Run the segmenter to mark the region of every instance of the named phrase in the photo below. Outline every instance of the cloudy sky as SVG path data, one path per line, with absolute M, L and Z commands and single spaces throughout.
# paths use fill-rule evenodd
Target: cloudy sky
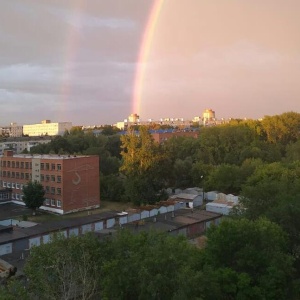
M 132 112 L 134 83 L 136 71 L 143 64 L 145 71 L 139 113 L 142 120 L 170 117 L 190 118 L 201 115 L 205 108 L 215 109 L 217 118 L 238 117 L 257 118 L 289 111 L 300 111 L 300 0 L 164 0 L 154 33 L 147 61 L 138 61 L 141 44 L 154 0 L 1 0 L 0 19 L 0 125 L 16 122 L 23 124 L 39 123 L 43 118 L 55 121 L 70 121 L 74 124 L 110 124 L 125 119 Z

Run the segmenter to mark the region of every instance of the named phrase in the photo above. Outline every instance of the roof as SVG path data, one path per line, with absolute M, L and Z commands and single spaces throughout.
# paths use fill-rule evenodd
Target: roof
M 171 199 L 176 199 L 189 200 L 193 200 L 200 195 L 192 194 L 185 193 L 181 193 L 179 194 L 178 194 L 171 196 Z
M 0 155 L 0 158 L 6 157 L 11 159 L 12 158 L 20 158 L 37 159 L 35 158 L 42 159 L 51 159 L 55 160 L 60 159 L 73 159 L 77 158 L 90 157 L 90 155 L 79 155 L 81 156 L 73 155 L 62 155 L 40 154 L 36 154 L 32 155 L 28 154 L 15 154 L 12 156 L 8 156 Z
M 227 201 L 227 203 L 223 202 L 209 202 L 211 203 L 207 203 L 206 206 L 217 207 L 232 207 L 233 205 L 233 203 L 231 202 L 228 203 Z
M 68 228 L 77 227 L 88 224 L 112 218 L 118 215 L 119 212 L 115 211 L 111 211 L 109 212 L 102 212 L 102 213 L 79 218 L 74 218 L 63 220 L 55 221 L 51 221 L 43 223 L 40 223 L 36 226 L 26 228 L 14 227 L 12 233 L 4 233 L 0 235 L 0 244 L 4 243 L 9 242 L 27 237 L 32 237 L 50 233 L 48 232 L 63 231 Z
M 123 227 L 127 228 L 136 232 L 145 231 L 153 229 L 163 231 L 172 231 L 180 229 L 185 227 L 191 224 L 203 222 L 219 218 L 223 215 L 216 213 L 203 210 L 179 209 L 174 212 L 170 212 L 134 222 L 132 223 L 124 224 Z

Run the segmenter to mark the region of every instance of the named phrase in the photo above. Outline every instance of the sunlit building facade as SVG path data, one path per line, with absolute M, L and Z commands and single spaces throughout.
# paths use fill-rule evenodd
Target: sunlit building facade
M 35 181 L 39 182 L 43 185 L 45 192 L 45 201 L 41 209 L 63 214 L 81 210 L 95 208 L 100 206 L 99 160 L 99 156 L 81 156 L 59 155 L 14 155 L 12 150 L 5 150 L 3 155 L 0 158 L 0 185 L 2 189 L 11 189 L 11 201 L 15 203 L 25 205 L 22 199 L 23 198 L 22 189 L 29 181 Z
M 33 136 L 46 136 L 44 135 L 50 136 L 63 135 L 66 131 L 70 131 L 72 127 L 72 123 L 70 122 L 61 122 L 53 123 L 52 124 L 50 120 L 44 120 L 39 124 L 23 125 L 23 133 L 24 135 Z

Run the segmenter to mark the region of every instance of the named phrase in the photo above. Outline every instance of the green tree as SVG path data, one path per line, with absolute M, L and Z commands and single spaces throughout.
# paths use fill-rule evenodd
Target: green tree
M 251 175 L 243 186 L 241 194 L 242 196 L 242 203 L 245 208 L 247 208 L 245 212 L 246 216 L 252 219 L 258 218 L 262 216 L 270 217 L 269 213 L 283 201 L 291 197 L 293 198 L 300 194 L 300 182 L 299 178 L 300 174 L 300 169 L 299 164 L 291 164 L 287 165 L 282 163 L 277 162 L 270 164 L 264 164 L 256 168 L 255 172 Z
M 280 115 L 270 116 L 265 116 L 262 122 L 262 126 L 267 136 L 267 140 L 273 143 L 279 142 L 285 145 L 289 144 L 291 142 L 295 142 L 299 138 L 300 134 L 300 114 L 295 112 L 288 112 Z
M 23 186 L 23 200 L 26 206 L 27 207 L 33 210 L 33 212 L 42 205 L 45 199 L 44 197 L 45 193 L 44 189 L 42 184 L 36 181 L 32 182 L 33 181 L 29 181 L 26 185 Z
M 8 279 L 5 285 L 0 286 L 0 300 L 12 300 L 19 299 L 26 300 L 30 300 L 31 298 L 26 288 L 26 282 L 23 281 L 25 280 L 13 278 L 12 279 Z
M 102 255 L 100 241 L 93 235 L 87 234 L 78 238 L 74 236 L 67 239 L 61 236 L 54 236 L 52 240 L 49 244 L 44 244 L 38 247 L 33 248 L 24 268 L 24 272 L 28 280 L 28 284 L 27 288 L 30 294 L 38 299 L 52 300 L 61 299 L 94 299 L 93 297 L 99 296 L 101 275 L 100 271 Z
M 291 283 L 293 272 L 293 260 L 292 256 L 288 254 L 287 241 L 286 235 L 278 225 L 266 219 L 260 219 L 256 221 L 252 221 L 245 219 L 238 220 L 225 220 L 217 227 L 212 228 L 207 235 L 207 243 L 204 254 L 205 258 L 204 269 L 214 277 L 222 291 L 227 294 L 219 299 L 290 299 Z M 250 297 L 249 292 L 253 295 Z
M 183 300 L 201 298 L 201 272 L 199 268 L 199 259 L 200 253 L 198 249 L 193 246 L 183 237 L 173 237 L 164 233 L 152 232 L 144 232 L 137 234 L 133 234 L 125 230 L 121 230 L 116 237 L 109 241 L 106 245 L 110 254 L 110 258 L 105 261 L 102 271 L 102 289 L 104 299 L 178 299 Z
M 130 131 L 125 135 L 121 137 L 122 145 L 122 163 L 120 170 L 126 177 L 125 186 L 126 196 L 128 199 L 136 204 L 147 203 L 153 203 L 165 197 L 163 190 L 166 180 L 164 176 L 168 170 L 168 160 L 166 155 L 163 151 L 161 146 L 153 140 L 153 138 L 146 127 L 141 127 L 138 136 L 134 131 Z
M 101 133 L 104 135 L 106 135 L 110 136 L 115 134 L 119 132 L 121 130 L 117 128 L 117 127 L 109 125 L 103 125 L 105 126 L 101 127 L 102 131 Z
M 123 181 L 118 174 L 111 174 L 109 175 L 100 177 L 101 193 L 101 199 L 104 200 L 120 202 L 120 201 L 124 200 L 124 185 Z

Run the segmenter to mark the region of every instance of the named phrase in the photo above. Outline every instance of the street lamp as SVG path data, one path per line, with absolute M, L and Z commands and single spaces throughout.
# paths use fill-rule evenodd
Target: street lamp
M 203 182 L 202 185 L 202 198 L 204 204 L 204 179 L 203 181 L 204 175 L 200 175 L 202 176 L 200 177 Z

